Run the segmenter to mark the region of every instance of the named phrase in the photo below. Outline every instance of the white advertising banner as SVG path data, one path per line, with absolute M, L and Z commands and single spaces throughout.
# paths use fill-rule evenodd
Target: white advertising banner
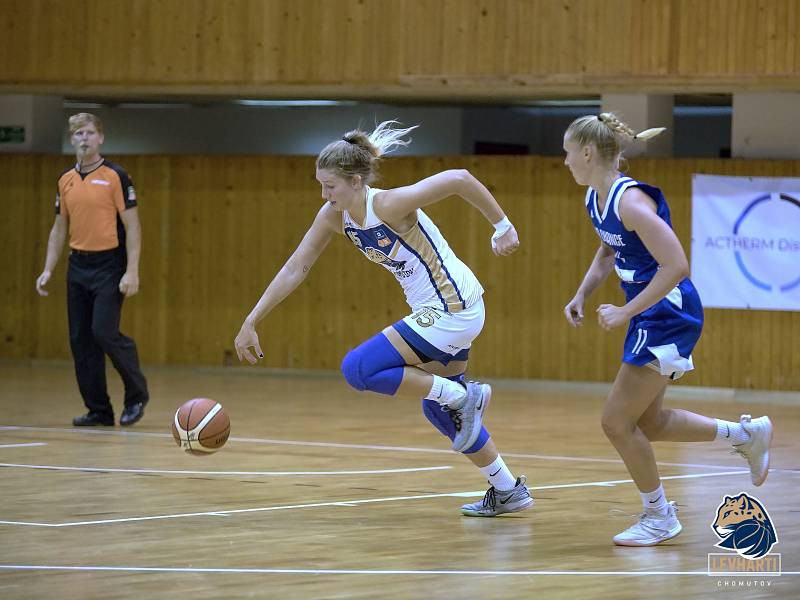
M 740 308 L 800 311 L 800 178 L 786 178 L 713 176 L 694 174 L 692 185 L 692 233 L 691 278 L 698 290 L 704 306 L 720 308 Z

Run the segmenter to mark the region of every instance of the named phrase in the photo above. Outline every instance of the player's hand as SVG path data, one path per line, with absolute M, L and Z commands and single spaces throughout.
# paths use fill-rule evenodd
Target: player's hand
M 584 314 L 584 300 L 582 296 L 577 295 L 564 307 L 564 314 L 569 324 L 574 327 L 578 327 L 582 325 Z
M 126 297 L 130 297 L 138 293 L 139 283 L 138 273 L 134 273 L 126 272 L 121 279 L 119 283 L 119 291 Z
M 501 236 L 493 235 L 491 240 L 493 253 L 498 256 L 508 256 L 517 250 L 520 244 L 517 232 L 513 225 Z
M 51 276 L 51 272 L 45 269 L 39 276 L 36 281 L 36 289 L 38 294 L 42 296 L 48 296 L 49 292 L 44 289 Z
M 251 364 L 255 364 L 259 358 L 263 358 L 263 353 L 260 346 L 258 336 L 252 323 L 245 319 L 239 332 L 234 341 L 235 350 L 240 361 L 244 358 Z M 257 358 L 253 353 L 249 348 L 254 348 Z
M 598 320 L 599 325 L 605 330 L 608 331 L 625 324 L 628 322 L 629 318 L 625 309 L 624 308 L 609 304 L 602 304 L 597 308 Z

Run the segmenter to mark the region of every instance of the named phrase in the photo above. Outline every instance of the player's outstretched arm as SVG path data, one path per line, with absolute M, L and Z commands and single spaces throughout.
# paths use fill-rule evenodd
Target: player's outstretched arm
M 453 195 L 459 196 L 479 210 L 495 228 L 495 233 L 492 237 L 492 248 L 496 255 L 507 255 L 512 253 L 520 246 L 517 232 L 490 191 L 466 169 L 454 169 L 438 173 L 411 185 L 384 191 L 376 195 L 374 207 L 377 215 L 385 222 L 390 224 L 401 222 L 416 210 L 435 203 Z
M 319 211 L 314 221 L 297 248 L 269 284 L 257 303 L 245 319 L 235 339 L 234 344 L 239 360 L 245 359 L 252 364 L 264 356 L 255 328 L 257 324 L 302 283 L 313 265 L 327 246 L 335 232 L 340 231 L 341 216 L 326 203 Z M 252 353 L 251 348 L 255 350 L 257 357 Z

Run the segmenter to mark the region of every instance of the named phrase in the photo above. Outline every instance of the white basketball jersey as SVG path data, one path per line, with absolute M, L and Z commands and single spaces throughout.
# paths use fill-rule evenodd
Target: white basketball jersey
M 343 211 L 343 232 L 366 257 L 393 273 L 405 292 L 407 304 L 414 310 L 425 307 L 437 308 L 449 313 L 456 313 L 473 305 L 482 295 L 484 290 L 471 270 L 454 254 L 434 223 L 421 209 L 417 209 L 417 223 L 406 233 L 400 235 L 374 215 L 373 204 L 374 195 L 382 190 L 367 187 L 366 214 L 363 225 L 356 222 L 347 211 Z

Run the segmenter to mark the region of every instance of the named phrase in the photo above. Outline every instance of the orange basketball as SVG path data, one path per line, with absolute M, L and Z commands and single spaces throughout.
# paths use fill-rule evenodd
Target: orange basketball
M 229 437 L 230 429 L 230 420 L 226 413 L 218 402 L 207 398 L 195 398 L 184 403 L 175 414 L 172 425 L 172 433 L 176 443 L 188 453 L 198 455 L 213 453 L 224 445 Z

